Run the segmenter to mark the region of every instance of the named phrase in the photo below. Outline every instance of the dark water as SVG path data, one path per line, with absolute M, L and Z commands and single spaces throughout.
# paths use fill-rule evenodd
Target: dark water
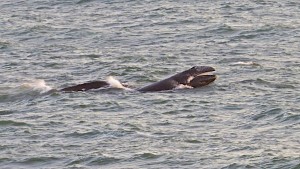
M 147 1 L 69 0 L 26 0 L 1 0 L 0 6 L 0 168 L 186 168 L 229 169 L 240 168 L 295 169 L 300 168 L 300 79 L 300 4 L 297 0 L 277 1 L 273 0 L 213 1 L 163 1 L 151 0 Z M 206 65 L 216 67 L 218 78 L 214 84 L 198 89 L 184 89 L 164 92 L 144 93 L 119 89 L 107 89 L 85 92 L 72 93 L 50 92 L 47 91 L 92 80 L 102 80 L 111 75 L 121 81 L 137 87 L 151 83 L 190 68 L 195 65 Z

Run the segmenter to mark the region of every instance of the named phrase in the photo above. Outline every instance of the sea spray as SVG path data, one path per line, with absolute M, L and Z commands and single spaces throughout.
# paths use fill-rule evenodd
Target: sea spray
M 109 76 L 106 78 L 106 82 L 109 83 L 109 84 L 111 87 L 116 88 L 128 90 L 134 90 L 129 88 L 128 88 L 123 85 L 120 81 L 111 76 Z
M 111 87 L 117 88 L 121 88 L 124 89 L 125 88 L 121 83 L 121 82 L 114 78 L 115 77 L 109 76 L 106 78 L 107 83 L 109 83 Z
M 24 83 L 20 86 L 23 88 L 27 88 L 31 89 L 35 91 L 39 91 L 40 93 L 44 93 L 49 91 L 53 89 L 51 87 L 47 85 L 45 81 L 41 79 L 36 79 L 34 80 L 33 80 L 29 82 Z

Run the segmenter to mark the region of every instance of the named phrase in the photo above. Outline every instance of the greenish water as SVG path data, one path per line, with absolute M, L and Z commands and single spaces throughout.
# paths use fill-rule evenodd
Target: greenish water
M 145 1 L 67 0 L 45 1 L 40 0 L 16 1 L 5 0 L 0 2 L 0 147 L 0 168 L 189 168 L 221 168 L 225 169 L 246 168 L 287 168 L 296 169 L 300 167 L 300 88 L 300 54 L 299 50 L 300 24 L 300 3 L 295 0 L 285 1 L 265 0 L 232 2 L 226 1 Z M 162 92 L 144 93 L 119 89 L 103 89 L 85 92 L 65 93 L 47 91 L 93 80 L 104 80 L 109 75 L 132 86 L 140 87 L 190 68 L 195 65 L 207 65 L 215 68 L 218 79 L 211 85 L 196 89 L 185 89 Z

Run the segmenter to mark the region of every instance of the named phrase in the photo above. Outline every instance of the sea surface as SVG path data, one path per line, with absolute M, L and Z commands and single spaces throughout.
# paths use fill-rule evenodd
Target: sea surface
M 243 0 L 239 1 L 217 0 L 177 0 L 173 1 L 145 0 L 138 1 L 130 0 L 0 0 L 0 169 L 35 168 L 67 168 L 140 169 L 165 169 L 169 168 L 192 169 L 300 169 L 300 0 Z M 60 92 L 54 90 L 94 80 L 104 80 L 110 76 L 135 88 L 141 87 L 163 79 L 192 67 L 202 65 L 211 66 L 216 69 L 217 80 L 211 85 L 195 89 L 178 89 L 169 91 L 141 93 L 134 90 L 110 88 L 81 92 Z

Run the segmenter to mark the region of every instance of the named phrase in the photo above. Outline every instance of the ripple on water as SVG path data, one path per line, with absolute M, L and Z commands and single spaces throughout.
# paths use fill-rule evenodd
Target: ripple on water
M 138 131 L 142 131 L 142 130 L 139 126 L 138 124 L 134 124 L 127 122 L 122 122 L 121 125 L 124 126 L 123 129 L 129 131 L 130 133 Z
M 90 131 L 75 131 L 71 133 L 67 134 L 65 134 L 65 137 L 80 138 L 84 139 L 88 139 L 99 136 L 101 134 L 103 134 L 98 130 L 92 130 Z
M 13 45 L 9 42 L 7 41 L 0 41 L 0 49 L 2 50 L 10 47 L 11 46 Z
M 75 4 L 82 4 L 92 2 L 95 0 L 80 0 Z
M 9 110 L 1 110 L 0 112 L 0 116 L 5 115 L 9 115 L 15 113 L 15 111 Z
M 61 158 L 53 157 L 49 156 L 51 157 L 32 157 L 23 159 L 17 162 L 17 163 L 21 165 L 36 166 L 44 166 L 50 164 L 52 164 L 56 162 L 61 160 Z
M 142 159 L 147 160 L 160 158 L 160 157 L 164 155 L 154 153 L 146 152 L 144 153 L 135 154 L 132 158 L 133 159 Z
M 0 120 L 0 126 L 32 126 L 30 124 L 23 122 L 16 121 L 12 120 Z
M 259 78 L 255 79 L 249 79 L 241 81 L 241 83 L 246 84 L 255 84 L 260 86 L 264 86 L 269 88 L 282 89 L 295 89 L 295 86 L 293 85 L 287 84 L 284 82 L 280 83 L 274 82 L 270 82 L 266 80 Z
M 79 166 L 83 165 L 92 166 L 98 166 L 112 164 L 119 162 L 121 159 L 113 157 L 102 155 L 101 154 L 97 156 L 79 157 L 77 159 L 71 160 L 70 161 L 66 166 L 73 166 L 75 167 L 79 165 Z
M 294 124 L 300 124 L 300 114 L 296 113 L 285 113 L 281 119 L 280 121 L 283 123 Z
M 273 118 L 275 118 L 279 116 L 277 115 L 282 115 L 282 109 L 280 108 L 275 108 L 273 109 L 259 113 L 253 116 L 252 119 L 253 120 L 255 121 L 268 119 Z
M 298 168 L 300 165 L 299 158 L 297 159 L 292 159 L 285 157 L 274 157 L 264 164 L 262 164 L 263 167 L 275 169 L 280 169 L 287 168 L 294 169 L 298 169 Z

